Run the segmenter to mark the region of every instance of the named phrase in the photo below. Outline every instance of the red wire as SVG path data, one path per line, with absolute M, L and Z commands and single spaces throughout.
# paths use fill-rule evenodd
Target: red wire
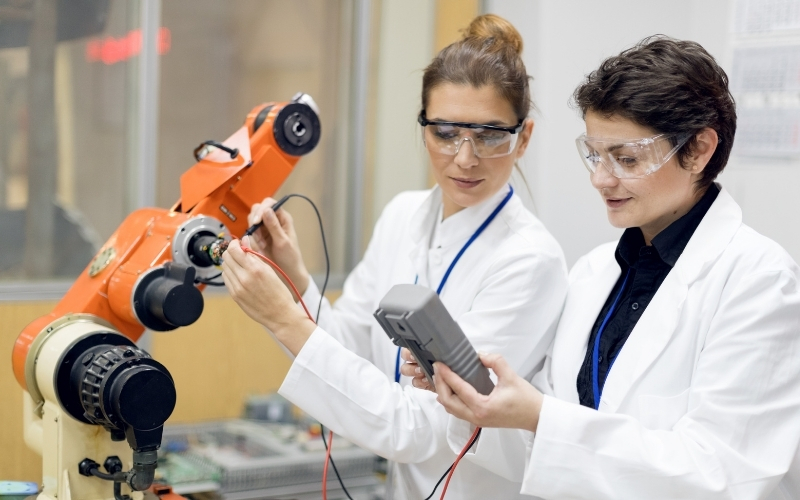
M 444 486 L 443 491 L 440 497 L 440 500 L 444 499 L 450 481 L 455 471 L 458 464 L 462 458 L 466 453 L 470 447 L 481 428 L 477 426 L 474 432 L 463 449 L 462 450 L 453 464 Z
M 302 297 L 292 281 L 284 271 L 274 262 L 265 256 L 251 249 L 252 248 L 241 246 L 242 250 L 246 253 L 252 254 L 263 260 L 279 273 L 286 281 L 288 283 L 301 304 L 309 319 L 314 323 L 314 320 L 302 299 Z
M 253 254 L 268 264 L 280 274 L 287 282 L 302 306 L 311 322 L 315 322 L 304 302 L 301 295 L 292 281 L 286 273 L 272 260 L 248 247 L 242 247 L 243 252 Z M 322 496 L 323 500 L 327 500 L 327 476 L 331 453 L 333 440 L 333 432 L 330 430 L 325 462 L 323 470 L 322 487 Z
M 329 436 L 327 449 L 325 463 L 323 471 L 322 486 L 322 496 L 323 500 L 327 500 L 327 480 L 328 466 L 330 462 L 330 458 L 331 454 L 333 438 L 333 432 L 329 430 Z

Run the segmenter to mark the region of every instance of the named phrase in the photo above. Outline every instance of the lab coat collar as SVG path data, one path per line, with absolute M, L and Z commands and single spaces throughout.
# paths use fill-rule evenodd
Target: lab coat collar
M 443 248 L 450 245 L 463 242 L 472 235 L 499 204 L 509 191 L 510 186 L 506 185 L 487 200 L 475 206 L 466 208 L 452 215 L 440 223 L 438 239 Z M 424 201 L 412 217 L 410 234 L 415 244 L 430 243 L 431 231 L 435 223 L 435 219 L 440 212 L 439 208 L 442 203 L 442 191 L 438 185 L 431 190 L 429 195 Z
M 506 185 L 487 200 L 475 206 L 466 208 L 449 217 L 441 223 L 439 229 L 438 242 L 443 248 L 457 244 L 463 244 L 479 227 L 499 204 L 509 191 L 510 186 Z M 427 261 L 435 219 L 440 213 L 439 209 L 442 203 L 442 189 L 437 185 L 431 191 L 413 215 L 410 224 L 410 235 L 414 244 L 409 257 L 419 277 L 427 274 Z M 498 219 L 504 212 L 513 217 L 522 206 L 515 195 L 499 214 Z
M 716 184 L 712 184 L 692 208 L 684 215 L 674 222 L 653 238 L 652 244 L 658 253 L 661 259 L 673 268 L 697 228 L 720 192 Z
M 647 369 L 656 359 L 674 334 L 683 309 L 688 291 L 693 282 L 705 275 L 726 248 L 742 224 L 742 213 L 740 208 L 725 189 L 722 189 L 703 219 L 681 255 L 637 323 L 619 354 L 606 380 L 599 410 L 607 412 L 616 412 L 630 390 Z M 580 315 L 571 326 L 570 331 L 575 331 L 574 338 L 565 344 L 562 352 L 569 356 L 569 373 L 571 386 L 575 392 L 574 398 L 577 402 L 577 392 L 575 384 L 577 373 L 584 358 L 590 331 L 607 297 L 620 275 L 620 269 L 612 253 L 613 247 L 607 246 L 608 253 L 595 254 L 589 263 L 590 269 L 585 280 L 576 281 L 570 293 L 573 297 L 568 300 L 574 304 L 583 304 L 572 309 Z

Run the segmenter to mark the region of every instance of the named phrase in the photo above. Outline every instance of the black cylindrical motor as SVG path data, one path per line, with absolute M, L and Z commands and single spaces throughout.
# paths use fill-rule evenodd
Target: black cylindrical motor
M 89 335 L 74 343 L 62 356 L 56 376 L 56 391 L 61 405 L 71 416 L 84 423 L 100 425 L 110 431 L 114 440 L 126 439 L 134 450 L 158 449 L 161 439 L 161 428 L 174 409 L 176 401 L 176 391 L 170 372 L 146 352 L 138 348 L 128 338 L 116 333 L 109 332 Z
M 56 374 L 56 394 L 63 409 L 74 418 L 84 423 L 102 426 L 110 432 L 112 441 L 126 440 L 133 451 L 134 468 L 125 475 L 125 481 L 135 490 L 144 490 L 152 483 L 157 462 L 156 452 L 160 447 L 164 424 L 174 409 L 176 402 L 176 392 L 173 380 L 168 370 L 126 337 L 114 332 L 92 333 L 81 338 L 66 349 L 59 362 Z
M 281 149 L 292 156 L 302 156 L 311 152 L 318 145 L 321 134 L 321 125 L 312 99 L 307 94 L 299 93 L 293 97 L 291 102 L 281 109 L 273 121 L 273 132 L 276 142 Z M 267 106 L 259 113 L 254 122 L 254 131 L 258 129 L 265 121 L 273 106 Z

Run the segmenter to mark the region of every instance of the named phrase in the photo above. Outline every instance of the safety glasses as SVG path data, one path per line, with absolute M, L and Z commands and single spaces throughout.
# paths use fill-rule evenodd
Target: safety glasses
M 429 151 L 453 156 L 457 154 L 464 141 L 469 141 L 476 156 L 480 158 L 494 158 L 509 155 L 514 149 L 523 126 L 523 119 L 515 127 L 506 127 L 482 124 L 440 121 L 428 121 L 423 110 L 418 117 L 418 122 L 423 128 L 423 141 Z
M 653 173 L 666 163 L 692 136 L 692 134 L 661 134 L 629 142 L 618 139 L 614 139 L 591 137 L 581 134 L 576 140 L 576 146 L 587 169 L 592 173 L 596 172 L 598 165 L 602 164 L 611 174 L 618 178 L 641 178 Z

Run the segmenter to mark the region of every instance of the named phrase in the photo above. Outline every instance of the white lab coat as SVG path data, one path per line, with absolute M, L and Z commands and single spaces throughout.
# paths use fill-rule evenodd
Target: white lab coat
M 394 380 L 397 350 L 372 316 L 384 294 L 396 283 L 413 283 L 418 274 L 420 283 L 435 289 L 457 252 L 506 195 L 506 188 L 479 206 L 467 208 L 447 218 L 432 235 L 442 196 L 439 188 L 434 190 L 402 193 L 389 203 L 378 221 L 364 257 L 345 282 L 343 293 L 333 308 L 325 301 L 318 327 L 294 361 L 279 392 L 336 433 L 366 449 L 397 462 L 394 471 L 395 499 L 425 499 L 456 456 L 446 443 L 447 414 L 437 402 L 433 393 L 413 388 L 405 376 L 399 385 Z M 567 272 L 562 252 L 555 240 L 514 195 L 495 219 L 464 253 L 445 285 L 440 298 L 478 351 L 502 352 L 519 373 L 531 375 L 542 367 L 566 296 Z M 462 499 L 520 498 L 519 485 L 472 464 L 460 465 L 449 486 L 448 497 Z M 312 310 L 319 299 L 319 292 L 312 284 L 303 298 Z M 432 236 L 442 247 L 429 248 Z
M 723 189 L 636 325 L 614 363 L 604 387 L 598 412 L 579 405 L 576 383 L 592 327 L 621 272 L 614 256 L 616 243 L 602 245 L 578 261 L 570 273 L 570 289 L 554 343 L 544 368 L 533 381 L 545 394 L 536 436 L 521 431 L 486 429 L 469 460 L 523 483 L 522 492 L 546 499 L 732 499 L 800 499 L 800 462 L 797 455 L 800 431 L 800 269 L 780 246 L 743 224 L 741 210 L 728 193 Z M 458 446 L 469 426 L 452 418 L 448 435 L 452 447 Z M 521 446 L 526 433 L 527 449 Z

